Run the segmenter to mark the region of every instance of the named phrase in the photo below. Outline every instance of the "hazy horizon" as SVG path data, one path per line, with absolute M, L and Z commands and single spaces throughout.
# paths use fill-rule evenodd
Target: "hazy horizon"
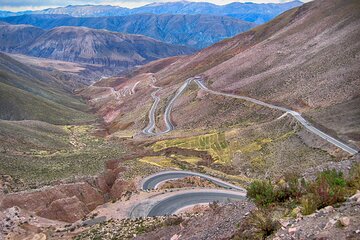
M 31 0 L 0 0 L 0 10 L 7 11 L 11 11 L 18 12 L 16 11 L 35 10 L 41 10 L 49 8 L 64 7 L 70 5 L 109 5 L 122 7 L 129 8 L 134 8 L 143 6 L 154 3 L 179 2 L 179 0 L 159 0 L 155 1 L 149 0 L 111 0 L 65 0 L 51 0 L 47 1 Z M 250 1 L 244 0 L 239 1 L 229 0 L 192 0 L 191 2 L 207 2 L 219 5 L 223 5 L 228 4 L 234 2 L 238 2 L 269 3 L 281 3 L 290 2 L 294 0 L 254 0 Z M 303 2 L 308 2 L 312 0 L 299 0 Z

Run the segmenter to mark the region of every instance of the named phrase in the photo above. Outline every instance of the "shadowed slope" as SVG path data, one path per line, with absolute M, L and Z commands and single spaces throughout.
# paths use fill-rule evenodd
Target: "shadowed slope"
M 65 86 L 59 81 L 51 76 L 34 69 L 26 66 L 18 62 L 4 54 L 0 54 L 0 99 L 0 118 L 8 120 L 22 120 L 26 119 L 33 120 L 39 120 L 47 122 L 61 124 L 75 122 L 85 122 L 95 120 L 92 116 L 84 112 L 88 107 L 78 99 L 74 98 L 71 93 L 67 91 Z

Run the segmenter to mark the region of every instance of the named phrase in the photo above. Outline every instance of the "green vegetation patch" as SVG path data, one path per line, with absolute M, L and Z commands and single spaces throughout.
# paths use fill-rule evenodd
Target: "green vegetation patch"
M 301 212 L 306 215 L 313 213 L 318 209 L 320 209 L 330 205 L 335 205 L 344 201 L 345 201 L 346 197 L 351 196 L 355 191 L 354 184 L 359 178 L 359 165 L 355 164 L 352 168 L 352 172 L 348 178 L 344 177 L 342 172 L 334 170 L 325 170 L 317 174 L 316 180 L 308 181 L 302 178 L 300 179 L 295 175 L 289 175 L 283 179 L 274 184 L 268 180 L 257 180 L 251 183 L 247 189 L 247 197 L 255 202 L 257 206 L 268 209 L 269 205 L 276 206 L 276 205 L 293 206 L 300 205 Z
M 32 94 L 23 90 L 4 84 L 0 82 L 0 119 L 11 120 L 38 120 L 55 124 L 76 124 L 90 122 L 94 121 L 96 118 L 92 115 L 58 103 L 37 95 Z M 84 104 L 82 109 L 88 109 Z M 64 94 L 63 98 L 71 98 L 65 95 Z
M 213 159 L 215 163 L 226 164 L 230 164 L 232 157 L 232 152 L 227 141 L 226 142 L 225 133 L 221 132 L 212 133 L 203 135 L 186 138 L 181 138 L 161 141 L 157 142 L 152 146 L 154 151 L 157 152 L 165 149 L 174 147 L 184 149 L 197 150 L 202 151 L 206 151 L 210 154 Z
M 10 138 L 8 134 L 6 141 L 0 143 L 0 174 L 7 175 L 21 179 L 30 187 L 46 184 L 56 180 L 67 179 L 82 176 L 90 176 L 95 175 L 104 169 L 104 163 L 109 160 L 118 159 L 124 152 L 123 146 L 117 142 L 113 142 L 93 135 L 95 129 L 92 125 L 72 126 L 56 126 L 39 122 L 35 122 L 35 126 L 26 125 L 31 123 L 27 121 L 15 127 L 9 123 L 14 129 L 24 129 L 23 134 L 21 132 Z M 44 126 L 49 129 L 42 131 L 35 131 Z M 0 127 L 0 134 L 4 132 Z M 4 126 L 9 126 L 6 122 Z M 5 129 L 9 132 L 9 127 Z M 16 143 L 11 146 L 11 142 Z M 49 148 L 49 144 L 54 146 Z M 41 141 L 43 141 L 50 141 L 47 143 Z M 21 141 L 20 145 L 16 144 Z

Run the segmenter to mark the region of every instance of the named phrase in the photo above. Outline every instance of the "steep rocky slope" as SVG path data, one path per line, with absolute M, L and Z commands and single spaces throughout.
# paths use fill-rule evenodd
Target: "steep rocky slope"
M 15 25 L 0 23 L 0 51 L 4 51 L 7 52 L 12 51 L 17 48 L 21 45 L 30 43 L 31 42 L 45 32 L 45 31 L 39 28 L 29 25 Z
M 180 45 L 185 45 L 194 48 L 203 48 L 222 40 L 233 36 L 237 34 L 248 30 L 256 25 L 256 24 L 224 16 L 200 15 L 174 15 L 168 14 L 164 15 L 144 14 L 112 17 L 94 17 L 82 18 L 72 17 L 65 15 L 27 15 L 5 18 L 1 20 L 14 24 L 29 24 L 46 29 L 62 26 L 80 26 L 98 29 L 106 29 L 110 31 L 132 34 L 141 34 L 168 43 Z
M 21 41 L 24 34 L 23 26 L 15 25 L 2 25 L 0 29 L 3 28 L 4 33 L 10 29 L 14 30 L 12 35 L 2 34 L 0 41 L 4 46 L 13 44 L 3 49 L 12 52 L 20 53 L 33 56 L 68 61 L 103 65 L 106 66 L 116 66 L 124 68 L 144 63 L 161 58 L 177 55 L 189 54 L 193 51 L 186 47 L 172 45 L 160 42 L 153 39 L 138 35 L 129 35 L 101 30 L 77 27 L 61 27 L 44 32 L 40 29 L 29 27 L 31 32 L 42 32 L 35 37 L 30 36 L 28 41 Z M 10 41 L 13 38 L 16 45 Z

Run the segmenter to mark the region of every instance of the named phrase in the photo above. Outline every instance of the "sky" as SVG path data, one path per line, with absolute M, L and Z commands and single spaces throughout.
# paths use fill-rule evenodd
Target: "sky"
M 86 4 L 99 5 L 111 5 L 132 8 L 142 6 L 154 2 L 174 2 L 179 0 L 0 0 L 0 9 L 3 10 L 13 11 L 34 10 L 38 10 L 48 8 L 58 7 L 70 5 L 82 5 Z M 239 0 L 189 0 L 195 2 L 209 2 L 221 5 L 227 4 L 233 2 L 244 2 L 267 3 L 276 3 L 287 2 L 291 0 L 243 0 L 245 1 Z M 310 0 L 308 0 L 302 1 L 306 2 Z

